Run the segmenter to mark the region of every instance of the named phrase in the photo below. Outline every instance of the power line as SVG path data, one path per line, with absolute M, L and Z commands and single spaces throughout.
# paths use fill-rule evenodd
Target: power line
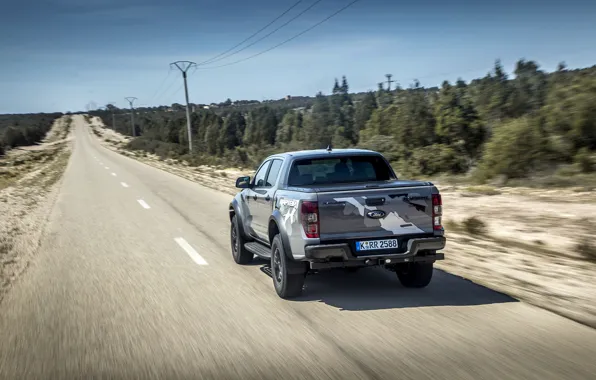
M 170 76 L 172 72 L 172 68 L 170 66 L 170 70 L 168 72 L 167 76 L 164 78 L 155 92 L 149 99 L 149 103 L 150 102 L 155 99 L 155 97 L 159 92 L 162 88 L 165 83 Z
M 217 66 L 198 68 L 201 69 L 212 69 L 224 67 L 232 65 L 243 62 L 247 60 L 251 59 L 266 53 L 279 47 L 295 39 L 312 30 L 347 9 L 356 3 L 361 0 L 354 0 L 319 22 L 301 32 L 290 38 L 284 41 L 265 50 L 255 54 L 239 60 L 229 63 Z
M 270 26 L 285 15 L 304 0 L 299 0 L 289 8 L 282 13 L 265 26 L 260 29 L 256 32 L 236 45 L 220 54 L 204 61 L 197 64 L 201 65 L 210 63 L 217 58 L 221 57 L 221 56 L 226 54 L 249 40 Z
M 169 92 L 174 84 L 176 83 L 176 81 L 172 81 L 169 86 L 162 91 L 158 98 L 156 98 L 156 102 L 157 100 L 161 101 L 163 99 L 168 99 L 173 95 L 171 94 L 173 93 Z M 169 94 L 167 97 L 164 95 Z M 178 91 L 177 89 L 176 93 Z M 171 71 L 171 68 L 170 69 Z
M 317 0 L 308 7 L 298 14 L 286 22 L 270 32 L 248 45 L 237 51 L 227 55 L 218 59 L 213 60 L 209 63 L 217 62 L 237 54 L 243 51 L 261 41 L 283 28 L 295 20 L 300 17 L 311 9 L 323 0 Z

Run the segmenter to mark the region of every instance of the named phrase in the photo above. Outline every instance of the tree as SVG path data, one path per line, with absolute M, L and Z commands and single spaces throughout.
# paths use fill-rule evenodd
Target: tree
M 486 75 L 467 83 L 460 79 L 454 83 L 444 82 L 440 87 L 423 88 L 417 80 L 408 88 L 399 88 L 389 93 L 380 82 L 378 90 L 350 95 L 347 77 L 342 76 L 334 80 L 331 94 L 326 96 L 319 92 L 313 97 L 294 96 L 290 99 L 264 101 L 240 100 L 233 102 L 229 98 L 211 111 L 200 109 L 191 114 L 191 129 L 196 149 L 189 161 L 254 166 L 265 156 L 278 151 L 326 147 L 330 142 L 336 147 L 358 146 L 381 151 L 395 166 L 399 173 L 409 175 L 434 175 L 442 172 L 461 173 L 478 166 L 485 175 L 524 176 L 541 169 L 542 162 L 552 165 L 575 162 L 589 172 L 596 147 L 596 67 L 570 70 L 563 63 L 552 73 L 544 72 L 535 61 L 522 59 L 517 62 L 510 79 L 498 59 Z M 137 109 L 142 116 L 137 118 L 144 137 L 137 138 L 132 146 L 166 156 L 187 153 L 188 140 L 184 107 L 175 104 L 173 113 L 169 106 Z M 41 115 L 0 115 L 0 146 L 11 146 L 34 143 L 43 138 L 54 117 Z M 131 134 L 129 112 L 110 108 L 105 111 L 93 111 L 111 126 L 111 110 L 115 111 L 117 131 Z
M 391 128 L 398 144 L 404 147 L 409 148 L 421 147 L 433 144 L 435 141 L 435 121 L 429 100 L 426 94 L 420 86 L 417 80 L 409 90 L 401 93 L 396 101 L 397 110 L 392 119 Z
M 222 154 L 224 150 L 231 150 L 240 145 L 242 141 L 242 137 L 244 132 L 246 123 L 244 117 L 238 111 L 234 111 L 225 119 L 221 133 L 218 140 L 219 149 Z
M 465 152 L 469 158 L 474 158 L 478 155 L 480 147 L 484 141 L 485 135 L 484 128 L 471 101 L 466 93 L 466 87 L 464 81 L 458 81 L 455 87 L 450 85 L 446 80 L 442 85 L 435 107 L 436 126 L 435 131 L 439 142 L 454 147 L 461 152 Z
M 517 62 L 515 72 L 516 77 L 513 81 L 511 91 L 509 103 L 510 111 L 510 116 L 515 117 L 519 117 L 529 113 L 535 113 L 544 105 L 546 94 L 547 82 L 545 73 L 541 71 L 536 63 L 532 61 L 526 61 L 522 59 Z
M 276 133 L 276 144 L 287 144 L 293 141 L 298 142 L 303 141 L 302 126 L 302 114 L 292 110 L 287 112 L 284 116 Z
M 356 143 L 359 141 L 360 131 L 364 129 L 368 120 L 370 120 L 373 113 L 377 108 L 377 104 L 375 96 L 373 92 L 368 92 L 360 102 L 356 104 L 354 112 L 354 127 L 352 143 Z
M 333 132 L 329 130 L 333 122 L 331 118 L 329 101 L 323 94 L 319 92 L 316 97 L 311 113 L 304 121 L 305 145 L 306 147 L 315 148 L 324 148 L 332 142 Z
M 210 155 L 216 155 L 218 152 L 218 141 L 219 123 L 213 123 L 207 127 L 205 138 L 205 144 L 207 151 Z

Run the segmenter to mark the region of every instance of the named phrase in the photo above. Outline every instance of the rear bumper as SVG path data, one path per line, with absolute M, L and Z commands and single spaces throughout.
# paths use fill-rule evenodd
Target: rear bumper
M 365 261 L 367 265 L 382 264 L 390 264 L 408 262 L 432 262 L 444 259 L 444 255 L 435 251 L 445 248 L 446 243 L 445 237 L 416 238 L 410 239 L 407 243 L 407 248 L 406 252 L 396 253 L 391 252 L 358 256 L 354 255 L 348 243 L 315 245 L 305 247 L 305 258 L 314 264 L 331 260 L 337 262 L 338 266 L 355 266 L 362 265 Z

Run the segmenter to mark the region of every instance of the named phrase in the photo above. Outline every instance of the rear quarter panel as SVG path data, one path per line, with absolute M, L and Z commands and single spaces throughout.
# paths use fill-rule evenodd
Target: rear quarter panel
M 289 190 L 278 190 L 275 196 L 274 214 L 279 213 L 278 220 L 278 226 L 281 234 L 285 234 L 293 256 L 297 260 L 305 258 L 304 247 L 308 244 L 319 244 L 319 239 L 312 239 L 306 238 L 300 219 L 300 209 L 302 201 L 316 201 L 317 197 L 316 193 L 311 193 Z

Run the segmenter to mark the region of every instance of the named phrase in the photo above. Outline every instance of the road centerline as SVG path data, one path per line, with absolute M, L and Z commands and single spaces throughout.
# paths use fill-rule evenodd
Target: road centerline
M 150 207 L 144 200 L 140 199 L 138 200 L 137 200 L 140 205 L 144 208 L 146 209 L 150 209 Z
M 185 239 L 181 237 L 178 237 L 174 239 L 179 246 L 185 251 L 196 264 L 201 265 L 208 265 L 207 261 L 201 256 L 200 256 L 196 251 Z
M 121 185 L 126 188 L 127 188 L 130 186 L 124 182 L 121 182 Z

